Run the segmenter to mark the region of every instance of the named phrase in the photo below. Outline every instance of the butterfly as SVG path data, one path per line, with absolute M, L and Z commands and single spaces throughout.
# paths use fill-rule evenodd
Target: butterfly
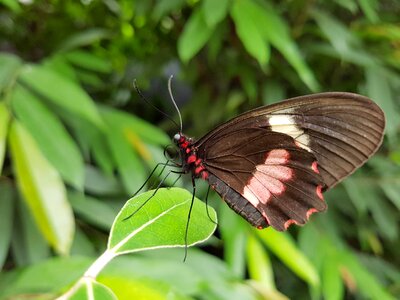
M 178 146 L 184 173 L 190 173 L 193 179 L 201 178 L 207 181 L 210 185 L 232 209 L 252 225 L 260 229 L 270 226 L 279 231 L 285 231 L 291 224 L 304 225 L 313 213 L 326 211 L 327 207 L 322 194 L 334 186 L 364 164 L 377 150 L 382 142 L 385 125 L 384 112 L 369 98 L 357 94 L 341 92 L 330 92 L 297 97 L 246 112 L 217 127 L 196 141 L 179 132 L 174 136 L 174 142 Z

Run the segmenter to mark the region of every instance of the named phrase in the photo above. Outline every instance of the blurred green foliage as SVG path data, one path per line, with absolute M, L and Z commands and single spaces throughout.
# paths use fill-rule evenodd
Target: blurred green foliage
M 400 299 L 400 235 L 400 3 L 395 0 L 274 1 L 270 0 L 173 0 L 33 1 L 1 0 L 0 5 L 0 266 L 0 298 L 8 299 L 24 294 L 49 299 L 68 288 L 106 247 L 107 234 L 114 218 L 126 200 L 139 188 L 157 162 L 164 162 L 163 149 L 177 128 L 157 111 L 142 101 L 132 87 L 132 81 L 136 78 L 146 97 L 163 111 L 175 116 L 167 91 L 166 79 L 172 74 L 174 95 L 182 111 L 185 133 L 199 137 L 218 124 L 245 110 L 289 97 L 320 91 L 348 91 L 368 95 L 384 109 L 387 120 L 386 136 L 382 148 L 364 167 L 326 195 L 329 207 L 327 214 L 314 216 L 304 228 L 291 228 L 289 233 L 278 233 L 271 230 L 255 231 L 211 194 L 209 203 L 219 211 L 219 233 L 202 249 L 190 250 L 187 262 L 182 264 L 183 250 L 158 250 L 121 258 L 107 267 L 99 280 L 108 286 L 122 299 L 164 299 L 168 296 L 179 299 Z M 207 185 L 199 183 L 197 197 L 204 197 Z M 191 189 L 187 181 L 177 183 Z

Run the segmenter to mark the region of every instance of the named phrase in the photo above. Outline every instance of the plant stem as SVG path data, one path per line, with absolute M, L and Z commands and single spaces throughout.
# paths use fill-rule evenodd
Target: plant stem
M 111 260 L 116 256 L 115 252 L 111 250 L 106 250 L 87 270 L 84 274 L 84 277 L 89 277 L 95 279 L 99 273 L 105 266 Z

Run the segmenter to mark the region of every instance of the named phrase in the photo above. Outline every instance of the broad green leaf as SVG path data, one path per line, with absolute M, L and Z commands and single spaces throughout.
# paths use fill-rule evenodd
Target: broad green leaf
M 356 35 L 349 30 L 347 26 L 325 12 L 313 9 L 312 14 L 320 28 L 329 41 L 333 48 L 320 47 L 320 51 L 331 56 L 335 56 L 342 60 L 346 61 L 350 63 L 368 67 L 377 67 L 377 59 L 367 52 Z
M 104 285 L 90 278 L 82 278 L 79 283 L 76 287 L 76 289 L 71 290 L 71 293 L 67 293 L 57 299 L 61 300 L 92 300 L 98 299 L 105 300 L 116 300 L 118 299 L 111 289 Z
M 15 0 L 0 0 L 0 4 L 1 3 L 6 6 L 10 9 L 15 13 L 17 13 L 21 12 L 21 7 L 19 1 Z
M 5 154 L 6 146 L 6 141 L 8 132 L 8 128 L 10 117 L 10 115 L 7 107 L 5 102 L 3 101 L 1 102 L 0 103 L 0 174 L 1 174 L 3 166 Z
M 53 71 L 74 82 L 78 82 L 76 71 L 66 59 L 62 54 L 58 55 L 54 55 L 43 60 L 43 66 Z
M 11 182 L 5 180 L 1 180 L 0 183 L 0 237 L 1 241 L 0 246 L 0 271 L 3 267 L 4 263 L 6 260 L 10 245 L 11 238 L 13 229 L 14 213 L 15 192 Z
M 265 230 L 258 230 L 256 231 L 258 235 L 261 239 L 264 244 L 285 264 L 296 274 L 305 281 L 312 286 L 319 286 L 320 283 L 319 276 L 315 268 L 308 258 L 299 250 L 289 235 L 286 233 L 276 231 L 270 228 Z
M 183 32 L 179 38 L 178 43 L 178 53 L 181 60 L 186 63 L 197 54 L 200 50 L 207 42 L 210 38 L 215 28 L 208 26 L 205 20 L 201 9 L 196 9 L 192 14 L 188 21 L 186 23 Z
M 360 7 L 370 22 L 375 23 L 379 22 L 379 17 L 377 13 L 377 8 L 379 4 L 380 3 L 376 0 L 358 0 Z
M 374 67 L 366 68 L 366 89 L 368 96 L 376 102 L 382 109 L 385 113 L 386 123 L 386 133 L 392 143 L 396 146 L 398 139 L 398 127 L 400 124 L 400 115 L 396 107 L 395 100 L 396 96 L 392 94 L 391 88 L 389 82 L 389 80 L 383 72 L 382 68 L 376 66 Z
M 150 123 L 143 120 L 132 114 L 129 114 L 123 111 L 115 109 L 109 107 L 101 106 L 100 110 L 102 117 L 110 123 L 114 124 L 120 128 L 126 136 L 129 136 L 129 132 L 133 132 L 144 141 L 150 143 L 164 146 L 171 143 L 171 139 L 160 128 Z
M 102 129 L 103 123 L 93 101 L 86 92 L 76 83 L 52 70 L 42 66 L 36 65 L 30 65 L 23 68 L 20 74 L 20 80 L 34 90 L 44 97 L 53 104 L 76 116 L 87 120 Z
M 91 53 L 87 51 L 77 50 L 66 53 L 64 56 L 68 61 L 82 68 L 101 73 L 109 73 L 112 69 L 110 62 Z
M 219 228 L 222 237 L 224 241 L 224 259 L 233 274 L 238 278 L 244 278 L 246 270 L 245 254 L 247 239 L 247 235 L 248 224 L 241 217 L 234 213 L 232 211 L 227 205 L 222 205 L 219 210 L 221 217 L 220 216 Z
M 76 257 L 55 257 L 41 261 L 26 267 L 22 270 L 16 270 L 9 272 L 4 272 L 0 278 L 0 299 L 16 299 L 24 297 L 28 294 L 33 298 L 38 299 L 32 295 L 34 294 L 45 294 L 49 297 L 45 299 L 56 299 L 56 293 L 60 293 L 61 290 L 65 291 L 66 287 L 71 285 L 75 281 L 84 273 L 85 269 L 89 266 L 92 259 L 74 256 Z
M 18 71 L 22 64 L 20 58 L 14 55 L 7 53 L 0 53 L 0 92 L 2 91 L 15 81 Z
M 306 63 L 295 42 L 290 35 L 289 29 L 285 21 L 281 17 L 278 12 L 275 11 L 273 7 L 267 4 L 263 5 L 258 4 L 256 1 L 251 1 L 237 0 L 233 6 L 240 5 L 237 14 L 246 12 L 246 16 L 248 16 L 256 26 L 260 35 L 280 52 L 293 67 L 296 71 L 301 79 L 307 86 L 310 90 L 315 91 L 319 90 L 320 86 L 313 73 Z M 248 30 L 253 32 L 255 28 Z M 239 18 L 240 14 L 236 17 Z
M 275 285 L 272 265 L 269 257 L 266 251 L 261 244 L 258 239 L 256 239 L 254 235 L 249 235 L 247 242 L 246 257 L 247 255 L 248 269 L 250 278 L 255 280 L 261 283 L 265 289 L 270 290 L 275 290 Z
M 25 202 L 19 196 L 15 200 L 16 214 L 15 220 L 19 220 L 19 222 L 15 222 L 14 225 L 11 244 L 11 253 L 18 267 L 25 267 L 42 261 L 51 256 L 51 251 L 47 241 L 46 241 L 35 222 L 32 215 Z
M 191 246 L 202 242 L 208 239 L 214 231 L 217 226 L 207 216 L 205 204 L 196 198 L 194 200 L 190 220 L 187 219 L 191 204 L 192 196 L 188 191 L 178 188 L 173 188 L 169 189 L 161 188 L 153 195 L 155 191 L 149 191 L 131 199 L 127 202 L 118 215 L 113 225 L 109 239 L 108 246 L 108 250 L 118 254 L 158 248 Z M 216 222 L 217 218 L 214 209 L 208 207 L 210 217 Z M 188 224 L 187 240 L 185 242 L 185 236 L 186 224 Z
M 219 1 L 211 0 L 204 0 L 202 3 L 202 7 L 204 18 L 206 22 L 209 27 L 214 27 L 225 18 L 228 12 L 230 1 L 231 0 L 217 0 Z
M 356 257 L 355 257 L 349 252 L 343 252 L 340 257 L 342 264 L 345 267 L 346 271 L 350 272 L 354 279 L 355 279 L 358 290 L 361 294 L 370 299 L 389 300 L 393 300 L 396 298 L 389 294 L 387 290 L 373 275 L 373 273 L 370 273 L 364 266 L 360 264 Z
M 52 113 L 36 96 L 20 85 L 16 85 L 12 95 L 11 101 L 13 109 L 17 117 L 33 136 L 44 155 L 54 167 L 58 170 L 65 181 L 73 186 L 78 190 L 82 190 L 84 182 L 84 170 L 83 159 L 77 146 L 57 116 Z
M 110 31 L 104 29 L 92 28 L 71 35 L 71 36 L 63 40 L 63 41 L 58 47 L 58 52 L 65 52 L 69 50 L 79 48 L 83 46 L 93 45 L 93 43 L 97 42 L 103 39 L 110 38 L 112 34 Z
M 260 26 L 262 26 L 265 24 L 259 24 L 254 16 L 253 4 L 249 1 L 235 1 L 232 6 L 230 12 L 235 24 L 237 34 L 242 42 L 248 53 L 252 55 L 258 61 L 261 66 L 265 66 L 268 61 L 270 56 L 270 52 L 269 43 Z
M 75 213 L 82 219 L 95 226 L 108 231 L 111 227 L 114 219 L 117 214 L 117 212 L 109 206 L 103 202 L 99 200 L 81 193 L 75 192 L 69 192 L 68 196 Z
M 122 195 L 123 188 L 121 184 L 113 174 L 105 174 L 100 170 L 95 167 L 90 165 L 85 165 L 85 191 L 89 193 L 94 195 L 105 196 L 109 196 Z
M 162 300 L 166 299 L 181 300 L 188 300 L 193 298 L 182 295 L 181 291 L 178 290 L 162 282 L 161 282 L 147 278 L 142 278 L 138 277 L 134 278 L 128 278 L 122 275 L 117 275 L 111 276 L 106 274 L 99 276 L 98 280 L 102 283 L 111 288 L 114 292 L 118 299 L 141 299 Z
M 324 299 L 329 300 L 339 300 L 343 299 L 344 295 L 344 288 L 341 275 L 339 268 L 340 268 L 340 260 L 336 259 L 338 258 L 334 254 L 327 257 L 324 262 L 323 266 L 322 275 L 321 282 L 322 280 L 322 288 Z
M 320 86 L 312 70 L 307 64 L 300 51 L 296 43 L 290 35 L 290 31 L 286 23 L 279 14 L 272 6 L 267 5 L 266 7 L 262 7 L 258 9 L 259 17 L 257 17 L 264 21 L 263 28 L 272 46 L 279 50 L 296 71 L 301 79 L 310 90 L 314 92 L 319 90 Z
M 143 162 L 140 158 L 137 152 L 128 142 L 121 131 L 122 129 L 114 124 L 110 124 L 110 128 L 108 128 L 106 134 L 108 145 L 110 148 L 112 156 L 114 160 L 122 182 L 126 192 L 130 194 L 134 194 L 141 185 L 142 185 L 146 178 L 145 170 Z
M 11 126 L 9 138 L 13 163 L 19 188 L 33 216 L 38 227 L 51 246 L 60 254 L 67 254 L 71 245 L 75 226 L 72 210 L 67 200 L 65 187 L 61 179 L 59 174 L 43 155 L 34 139 L 23 125 L 16 120 L 14 120 Z
M 178 10 L 186 4 L 186 0 L 160 0 L 156 2 L 152 11 L 152 18 L 156 20 L 157 21 L 161 19 L 163 17 L 167 15 L 171 12 L 175 10 Z

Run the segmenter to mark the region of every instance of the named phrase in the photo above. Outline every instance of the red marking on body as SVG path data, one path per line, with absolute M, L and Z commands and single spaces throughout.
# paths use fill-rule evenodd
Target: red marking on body
M 200 165 L 201 166 L 196 167 L 194 171 L 196 175 L 200 174 L 200 172 L 201 172 L 205 169 L 204 166 Z
M 204 169 L 201 174 L 202 179 L 206 180 L 206 178 L 207 180 L 209 175 L 208 174 L 208 171 L 207 173 Z
M 291 219 L 287 220 L 284 224 L 284 227 L 286 231 L 290 225 L 295 224 L 297 225 L 298 224 L 295 220 Z
M 196 155 L 192 155 L 194 154 L 190 155 L 187 159 L 187 163 L 189 164 L 195 162 L 197 158 L 196 159 Z
M 307 219 L 308 220 L 311 215 L 316 212 L 317 212 L 319 211 L 315 208 L 311 208 L 307 211 L 306 215 Z
M 316 189 L 316 193 L 318 197 L 322 200 L 324 200 L 322 192 L 322 185 L 318 185 Z
M 283 149 L 274 149 L 276 150 L 271 150 L 271 151 L 267 153 L 265 162 L 264 163 L 264 164 L 271 165 L 280 165 L 285 164 L 289 161 L 290 155 L 290 154 L 287 150 Z
M 318 167 L 318 162 L 316 161 L 314 161 L 311 166 L 312 170 L 316 173 L 318 174 L 320 173 Z

